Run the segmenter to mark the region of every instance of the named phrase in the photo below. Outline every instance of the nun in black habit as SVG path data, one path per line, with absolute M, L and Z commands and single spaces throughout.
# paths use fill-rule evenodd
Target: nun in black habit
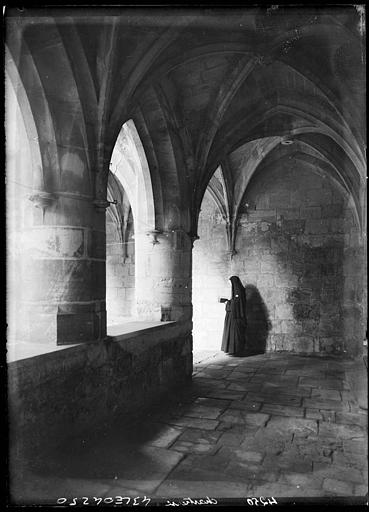
M 226 302 L 226 315 L 224 324 L 224 328 L 222 340 L 221 350 L 232 355 L 240 356 L 244 354 L 246 350 L 246 294 L 245 289 L 238 276 L 232 276 L 230 279 L 232 287 L 232 294 L 231 299 Z

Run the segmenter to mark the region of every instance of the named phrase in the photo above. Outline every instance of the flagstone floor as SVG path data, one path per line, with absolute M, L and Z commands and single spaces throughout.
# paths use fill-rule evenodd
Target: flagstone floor
M 111 504 L 153 504 L 155 499 L 172 500 L 186 497 L 208 499 L 258 497 L 319 498 L 363 496 L 367 495 L 367 410 L 356 401 L 346 377 L 349 363 L 333 357 L 308 357 L 290 354 L 267 354 L 243 358 L 233 357 L 220 353 L 195 357 L 193 384 L 156 404 L 140 418 L 129 424 L 123 418 L 96 435 L 72 441 L 47 456 L 13 472 L 10 482 L 13 498 L 16 503 L 53 504 Z

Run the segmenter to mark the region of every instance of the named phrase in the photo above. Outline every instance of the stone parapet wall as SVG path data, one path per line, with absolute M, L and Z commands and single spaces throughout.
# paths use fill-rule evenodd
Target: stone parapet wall
M 152 328 L 144 333 L 132 333 L 131 337 L 122 341 L 110 338 L 103 342 L 86 343 L 59 351 L 38 356 L 10 363 L 8 367 L 8 389 L 10 450 L 14 456 L 57 444 L 67 437 L 77 435 L 110 422 L 115 415 L 122 414 L 129 416 L 149 405 L 152 399 L 191 378 L 192 370 L 192 345 L 191 326 L 184 323 L 173 323 Z

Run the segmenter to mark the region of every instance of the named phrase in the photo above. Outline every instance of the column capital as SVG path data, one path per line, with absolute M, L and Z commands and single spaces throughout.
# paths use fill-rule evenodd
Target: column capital
M 231 249 L 233 250 L 227 251 L 227 254 L 231 260 L 233 257 L 233 256 L 237 254 L 237 251 L 235 249 Z
M 194 242 L 200 239 L 200 238 L 197 233 L 189 233 L 190 241 L 191 239 L 191 245 L 193 249 L 194 246 Z

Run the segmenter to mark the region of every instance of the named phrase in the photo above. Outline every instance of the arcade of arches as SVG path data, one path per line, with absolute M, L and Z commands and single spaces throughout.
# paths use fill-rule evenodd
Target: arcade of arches
M 178 9 L 38 9 L 8 10 L 6 20 L 5 86 L 6 90 L 7 284 L 9 408 L 12 446 L 17 454 L 28 447 L 61 438 L 67 430 L 73 436 L 104 423 L 114 412 L 129 414 L 176 386 L 188 384 L 193 372 L 193 354 L 219 352 L 225 308 L 217 299 L 229 295 L 228 277 L 237 274 L 246 287 L 248 308 L 248 335 L 250 354 L 295 354 L 313 361 L 324 359 L 363 361 L 367 327 L 366 260 L 366 166 L 364 21 L 359 7 L 347 6 L 322 8 L 234 8 L 226 10 Z

